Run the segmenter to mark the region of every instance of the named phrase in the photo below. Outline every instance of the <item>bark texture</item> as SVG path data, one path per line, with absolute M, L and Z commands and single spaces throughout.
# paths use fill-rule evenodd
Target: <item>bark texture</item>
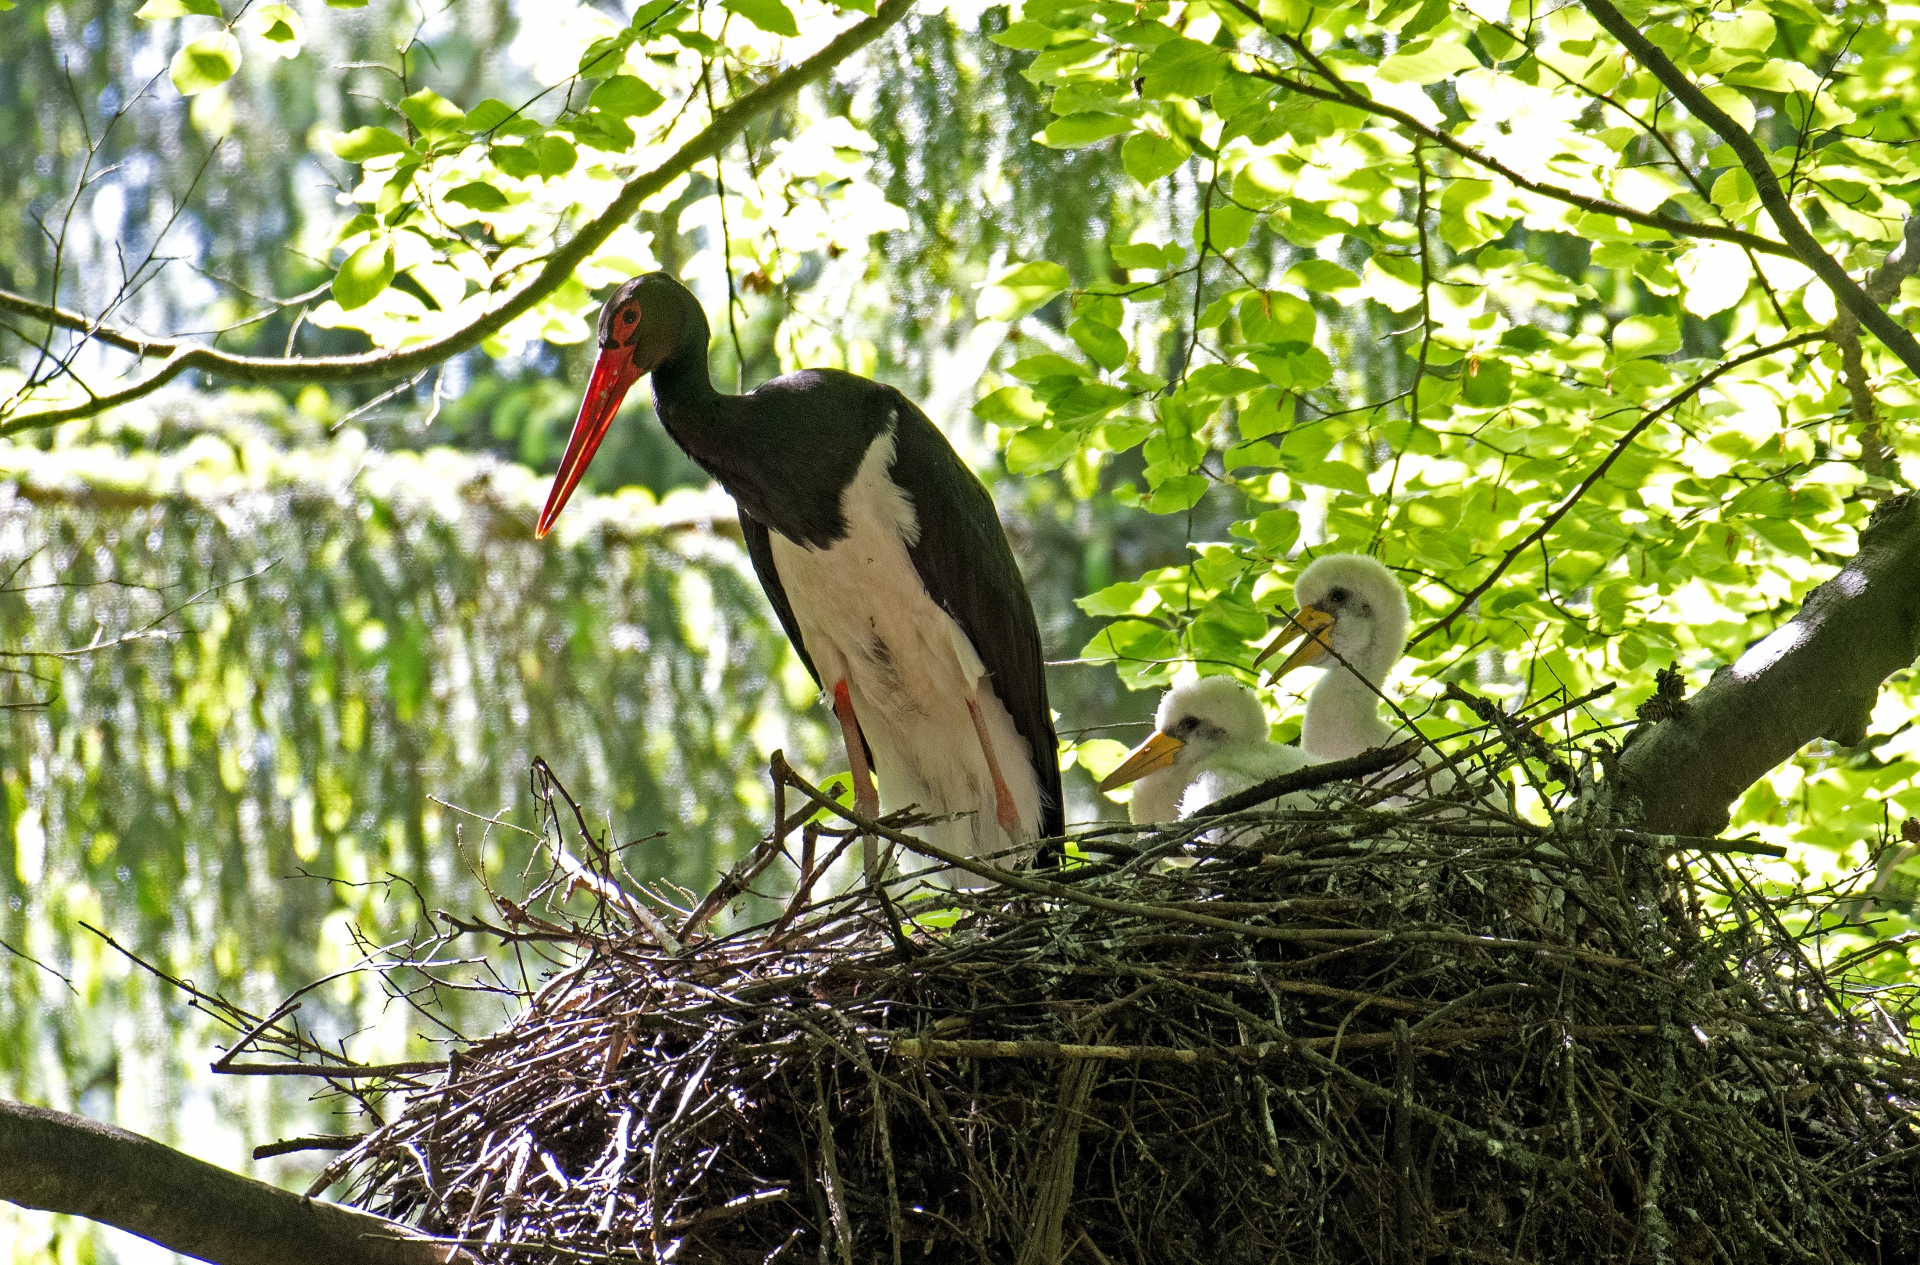
M 1883 503 L 1859 539 L 1858 553 L 1836 577 L 1812 591 L 1799 614 L 1728 667 L 1723 667 L 1680 714 L 1635 732 L 1617 766 L 1620 785 L 1639 803 L 1642 827 L 1655 832 L 1710 836 L 1726 828 L 1732 804 L 1753 783 L 1808 742 L 1822 737 L 1849 747 L 1862 742 L 1879 686 L 1889 675 L 1911 665 L 1920 651 L 1920 499 L 1908 494 Z
M 75 1215 L 116 1226 L 174 1251 L 220 1265 L 445 1265 L 466 1255 L 414 1236 L 407 1228 L 366 1213 L 308 1199 L 193 1158 L 140 1135 L 81 1116 L 0 1100 L 0 1197 L 25 1207 Z

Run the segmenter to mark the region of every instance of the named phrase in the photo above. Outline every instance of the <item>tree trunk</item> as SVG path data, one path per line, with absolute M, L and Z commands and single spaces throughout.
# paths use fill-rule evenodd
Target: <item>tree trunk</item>
M 1726 828 L 1732 804 L 1753 783 L 1810 741 L 1823 737 L 1847 747 L 1862 743 L 1880 683 L 1920 655 L 1920 499 L 1908 494 L 1882 503 L 1860 536 L 1857 554 L 1838 575 L 1811 592 L 1797 617 L 1751 648 L 1734 664 L 1716 671 L 1711 682 L 1676 715 L 1634 732 L 1619 761 L 1619 783 L 1639 805 L 1642 828 L 1663 833 L 1711 836 Z

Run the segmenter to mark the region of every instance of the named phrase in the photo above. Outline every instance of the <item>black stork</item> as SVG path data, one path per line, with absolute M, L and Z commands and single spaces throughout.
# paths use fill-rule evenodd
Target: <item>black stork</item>
M 966 815 L 921 829 L 928 841 L 974 856 L 1062 833 L 1063 815 L 1056 746 L 1034 611 L 989 494 L 921 409 L 892 387 L 838 370 L 806 370 L 784 375 L 739 396 L 716 392 L 708 372 L 709 323 L 696 299 L 677 279 L 659 271 L 627 281 L 605 302 L 598 324 L 599 356 L 535 536 L 544 536 L 574 491 L 631 386 L 651 372 L 656 414 L 674 441 L 734 498 L 751 562 L 799 656 L 833 708 L 845 741 L 858 811 L 870 817 L 915 804 L 925 813 Z

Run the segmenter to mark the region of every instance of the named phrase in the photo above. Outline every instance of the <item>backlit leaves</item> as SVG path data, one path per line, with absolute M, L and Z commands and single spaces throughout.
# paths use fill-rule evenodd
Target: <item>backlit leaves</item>
M 389 286 L 395 276 L 395 252 L 391 238 L 381 237 L 367 243 L 354 252 L 340 267 L 332 285 L 333 297 L 342 309 L 350 311 L 365 306 Z
M 169 77 L 182 96 L 191 96 L 223 84 L 238 71 L 242 58 L 239 43 L 231 33 L 224 30 L 195 39 L 183 46 L 170 61 Z

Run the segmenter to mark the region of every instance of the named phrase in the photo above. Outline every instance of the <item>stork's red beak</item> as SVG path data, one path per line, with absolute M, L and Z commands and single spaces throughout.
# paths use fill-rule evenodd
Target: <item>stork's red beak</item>
M 634 363 L 634 347 L 616 346 L 604 349 L 596 361 L 584 399 L 552 488 L 536 525 L 535 539 L 544 538 L 584 475 L 631 386 L 642 376 L 643 371 Z

